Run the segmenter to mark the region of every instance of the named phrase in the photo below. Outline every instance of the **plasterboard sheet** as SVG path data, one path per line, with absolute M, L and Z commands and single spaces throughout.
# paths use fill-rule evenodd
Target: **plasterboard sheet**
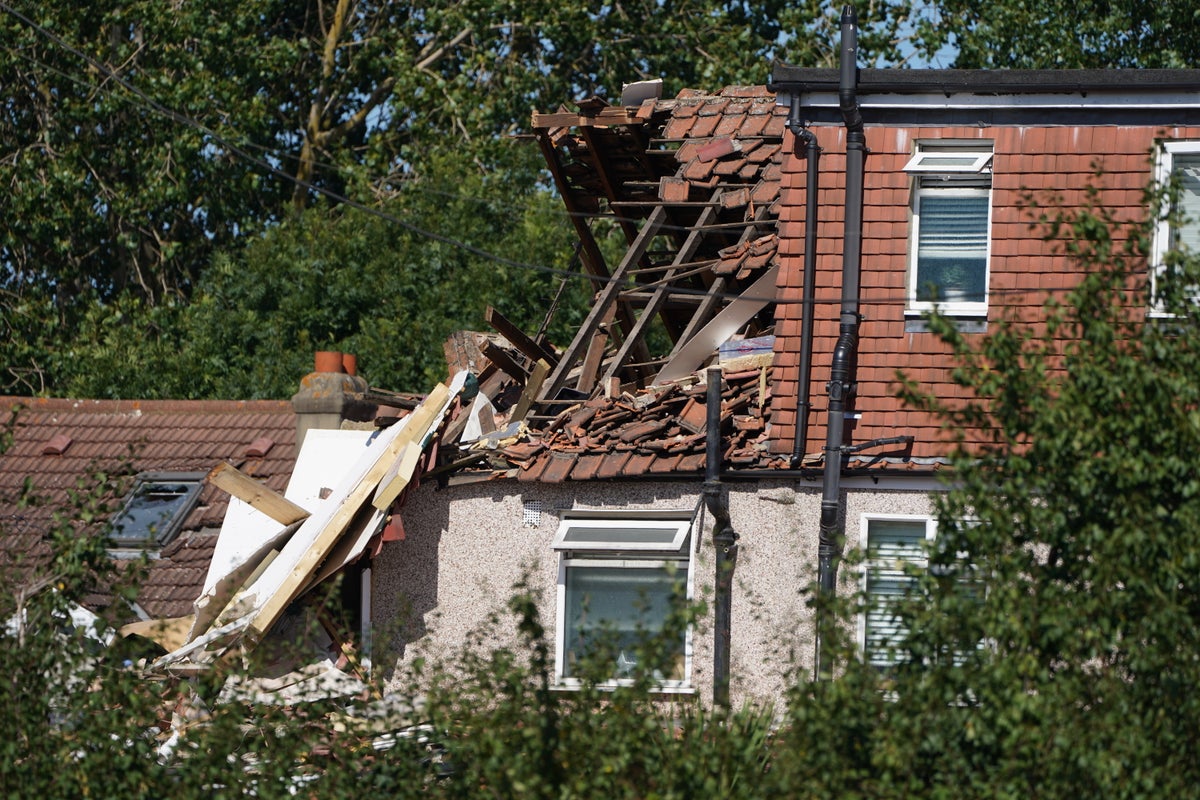
M 300 559 L 312 546 L 316 538 L 331 521 L 388 447 L 404 431 L 407 418 L 381 431 L 370 439 L 359 451 L 359 456 L 351 467 L 342 471 L 340 478 L 327 499 L 317 505 L 284 547 L 280 554 L 243 593 L 255 608 L 277 592 L 296 566 Z M 293 501 L 303 505 L 298 499 Z
M 320 505 L 322 488 L 332 489 L 363 454 L 374 432 L 353 430 L 310 430 L 306 436 L 284 496 L 311 513 Z M 244 564 L 247 559 L 261 552 L 262 547 L 279 533 L 283 526 L 241 500 L 231 497 L 205 581 L 204 594 L 208 594 L 220 580 Z
M 321 500 L 322 489 L 333 490 L 345 472 L 353 467 L 362 456 L 377 431 L 350 430 L 311 430 L 307 433 L 284 497 L 313 513 Z
M 717 351 L 718 347 L 732 336 L 769 302 L 776 298 L 776 279 L 779 267 L 775 265 L 766 271 L 739 297 L 730 303 L 702 328 L 664 367 L 652 382 L 655 386 L 689 376 Z

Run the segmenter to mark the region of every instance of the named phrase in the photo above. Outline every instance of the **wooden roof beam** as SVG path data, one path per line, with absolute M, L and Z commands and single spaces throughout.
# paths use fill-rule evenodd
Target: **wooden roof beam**
M 678 252 L 672 266 L 650 298 L 633 328 L 602 378 L 602 383 L 609 382 L 624 365 L 635 343 L 643 341 L 646 329 L 651 321 L 663 306 L 669 289 L 670 282 L 683 264 L 687 263 L 698 248 L 703 237 L 705 226 L 715 220 L 717 216 L 716 206 L 705 208 Z
M 633 243 L 597 298 L 584 322 L 578 330 L 574 339 L 562 355 L 550 376 L 544 384 L 538 400 L 554 397 L 565 384 L 569 372 L 582 355 L 585 347 L 589 344 L 616 300 L 629 269 L 640 260 L 665 221 L 667 211 L 659 206 L 650 215 Z

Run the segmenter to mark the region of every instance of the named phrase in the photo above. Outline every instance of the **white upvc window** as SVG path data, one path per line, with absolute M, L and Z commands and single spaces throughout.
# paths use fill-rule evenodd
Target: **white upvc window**
M 1200 256 L 1200 141 L 1168 141 L 1161 143 L 1157 153 L 1155 172 L 1155 184 L 1162 192 L 1172 188 L 1177 189 L 1171 214 L 1162 214 L 1156 224 L 1152 244 L 1150 281 L 1152 297 L 1158 297 L 1159 281 L 1168 262 L 1168 254 L 1174 251 L 1181 251 Z
M 552 546 L 559 552 L 557 596 L 556 677 L 561 686 L 579 686 L 580 667 L 586 659 L 595 658 L 597 645 L 613 659 L 606 684 L 616 685 L 632 677 L 639 667 L 638 659 L 648 638 L 660 635 L 670 616 L 679 611 L 678 602 L 692 599 L 693 511 L 606 512 L 581 510 L 564 515 Z M 692 635 L 690 628 L 679 633 L 678 641 L 664 642 L 664 661 L 652 670 L 658 688 L 665 692 L 690 690 Z
M 928 568 L 928 553 L 936 535 L 936 521 L 930 517 L 901 515 L 870 515 L 863 517 L 861 532 L 866 554 L 862 575 L 866 609 L 859 619 L 859 639 L 865 661 L 872 666 L 885 670 L 896 664 L 898 659 L 895 650 L 908 632 L 896 614 L 898 606 L 915 586 L 921 572 Z
M 917 142 L 917 151 L 904 168 L 913 178 L 912 224 L 907 295 L 907 309 L 918 314 L 936 308 L 949 316 L 987 316 L 991 218 L 991 167 L 993 152 L 991 142 L 934 142 Z

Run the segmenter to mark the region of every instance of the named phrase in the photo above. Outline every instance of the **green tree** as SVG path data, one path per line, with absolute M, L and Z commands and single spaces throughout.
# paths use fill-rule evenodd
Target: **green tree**
M 69 377 L 85 362 L 111 358 L 84 345 L 112 322 L 154 332 L 178 318 L 170 306 L 187 305 L 210 264 L 241 260 L 238 250 L 323 194 L 381 208 L 398 200 L 407 208 L 406 186 L 461 177 L 469 168 L 489 178 L 489 196 L 519 202 L 543 183 L 537 148 L 515 145 L 510 136 L 527 130 L 531 114 L 595 92 L 615 100 L 624 81 L 662 76 L 668 95 L 686 86 L 714 88 L 726 83 L 761 83 L 772 54 L 801 63 L 828 63 L 838 34 L 834 4 L 741 3 L 722 0 L 580 4 L 497 0 L 325 3 L 243 2 L 173 6 L 150 2 L 90 5 L 86 10 L 62 1 L 0 8 L 0 29 L 8 43 L 0 62 L 13 87 L 0 118 L 0 178 L 6 187 L 0 231 L 0 305 L 5 331 L 3 391 L 62 393 L 81 387 Z M 884 8 L 863 38 L 866 57 L 891 58 L 908 0 Z M 405 269 L 446 274 L 414 250 L 404 253 Z M 131 371 L 129 382 L 103 382 L 108 393 L 133 394 L 142 388 Z M 425 226 L 448 231 L 461 222 L 452 218 Z
M 519 204 L 493 197 L 491 179 L 472 170 L 453 179 L 452 164 L 434 179 L 414 180 L 378 214 L 319 204 L 280 223 L 240 252 L 220 255 L 202 279 L 191 302 L 152 306 L 130 298 L 94 307 L 76 340 L 55 364 L 67 394 L 74 396 L 287 398 L 297 390 L 299 379 L 311 370 L 313 350 L 338 349 L 358 354 L 363 373 L 382 388 L 423 391 L 446 377 L 443 340 L 461 327 L 486 331 L 483 313 L 489 303 L 532 333 L 537 331 L 561 286 L 566 298 L 550 325 L 551 336 L 567 337 L 586 305 L 587 281 L 518 264 L 568 264 L 572 248 L 555 199 L 542 192 L 528 192 Z M 500 263 L 452 243 L 425 238 L 422 229 L 509 260 Z
M 1155 301 L 1174 317 L 1151 317 L 1145 277 L 1145 230 L 1119 226 L 1100 209 L 1045 213 L 1048 235 L 1071 255 L 1084 277 L 1062 304 L 1048 301 L 1044 328 L 1004 319 L 983 338 L 960 335 L 949 320 L 932 320 L 960 363 L 953 378 L 978 398 L 962 404 L 928 396 L 914 383 L 905 387 L 911 402 L 939 413 L 950 430 L 984 429 L 990 442 L 984 447 L 960 447 L 953 460 L 949 491 L 938 500 L 939 536 L 917 590 L 900 609 L 909 634 L 898 650 L 899 665 L 883 674 L 863 665 L 850 642 L 843 642 L 844 674 L 827 685 L 797 687 L 787 734 L 793 755 L 780 764 L 817 797 L 1143 797 L 1146 793 L 1189 794 L 1196 782 L 1200 740 L 1196 735 L 1200 606 L 1191 587 L 1200 562 L 1200 477 L 1200 328 L 1193 297 L 1199 265 L 1177 253 Z
M 1183 0 L 1150 3 L 1137 0 L 1104 0 L 980 3 L 969 0 L 933 0 L 916 16 L 915 39 L 926 56 L 931 56 L 944 46 L 953 46 L 957 51 L 953 65 L 958 68 L 1179 68 L 1195 66 L 1200 58 L 1197 34 L 1200 24 L 1194 3 Z

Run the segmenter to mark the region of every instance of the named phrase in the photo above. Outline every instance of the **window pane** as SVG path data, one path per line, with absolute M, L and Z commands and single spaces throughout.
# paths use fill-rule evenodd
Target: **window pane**
M 611 646 L 614 652 L 614 677 L 628 676 L 636 665 L 639 645 L 645 638 L 661 631 L 672 609 L 672 597 L 683 595 L 685 577 L 682 570 L 670 570 L 666 567 L 600 567 L 572 565 L 568 567 L 566 576 L 565 653 L 563 673 L 566 678 L 575 674 L 581 660 L 587 657 L 590 647 Z M 685 637 L 681 635 L 669 675 L 663 677 L 677 680 L 682 678 Z
M 1177 200 L 1177 211 L 1183 219 L 1182 225 L 1173 232 L 1172 248 L 1184 248 L 1193 253 L 1200 254 L 1200 154 L 1176 154 L 1174 158 L 1174 172 L 1179 181 L 1180 194 Z
M 602 526 L 583 522 L 564 522 L 564 530 L 560 539 L 555 546 L 562 548 L 572 547 L 583 550 L 590 545 L 599 545 L 606 549 L 619 549 L 624 545 L 631 545 L 641 549 L 679 549 L 682 537 L 689 527 L 689 523 L 673 522 L 661 525 L 652 525 L 644 522 Z
M 926 522 L 922 520 L 871 520 L 868 524 L 866 587 L 868 606 L 865 623 L 865 657 L 870 665 L 884 667 L 895 663 L 895 656 L 887 651 L 900 643 L 906 632 L 902 622 L 895 617 L 896 606 L 915 585 L 917 578 L 909 573 L 909 566 L 924 566 L 925 559 Z
M 923 188 L 918 201 L 918 234 L 916 280 L 916 298 L 921 301 L 980 302 L 985 301 L 988 234 L 988 213 L 989 199 L 986 193 L 967 196 Z
M 143 483 L 138 486 L 134 495 L 124 509 L 113 522 L 112 539 L 119 543 L 150 543 L 161 538 L 176 516 L 183 512 L 195 484 L 188 483 L 171 482 L 167 483 Z

